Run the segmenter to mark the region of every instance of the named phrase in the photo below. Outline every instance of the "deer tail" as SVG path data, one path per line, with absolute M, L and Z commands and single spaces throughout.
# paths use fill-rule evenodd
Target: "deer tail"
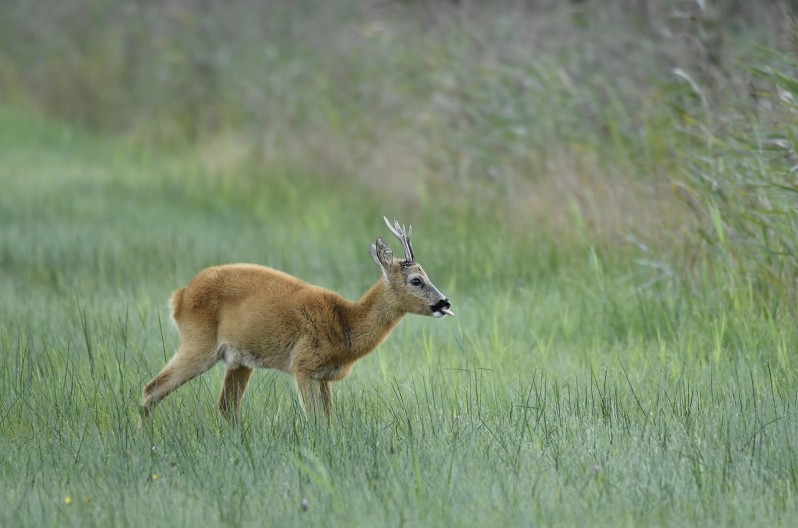
M 183 300 L 185 288 L 181 288 L 173 293 L 169 300 L 169 306 L 170 314 L 173 324 L 177 327 L 177 321 L 182 311 L 183 305 Z

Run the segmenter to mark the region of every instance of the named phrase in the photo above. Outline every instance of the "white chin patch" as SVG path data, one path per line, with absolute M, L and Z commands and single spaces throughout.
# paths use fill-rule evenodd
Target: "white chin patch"
M 454 316 L 454 314 L 451 310 L 447 309 L 443 309 L 438 311 L 433 312 L 433 317 L 438 318 L 446 316 L 444 315 Z

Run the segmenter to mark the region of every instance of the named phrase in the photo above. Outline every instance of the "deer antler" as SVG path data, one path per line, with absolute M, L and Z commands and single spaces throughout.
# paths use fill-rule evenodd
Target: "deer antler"
M 384 220 L 388 228 L 392 233 L 402 244 L 405 255 L 405 262 L 414 262 L 415 259 L 411 244 L 412 228 L 412 224 L 406 231 L 395 218 L 393 227 L 389 220 L 384 216 Z

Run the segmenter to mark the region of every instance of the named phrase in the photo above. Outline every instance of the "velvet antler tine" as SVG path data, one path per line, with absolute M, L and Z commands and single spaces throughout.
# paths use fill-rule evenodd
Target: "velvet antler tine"
M 392 234 L 398 238 L 401 241 L 402 237 L 398 231 L 393 227 L 388 219 L 384 215 L 384 220 L 386 225 Z
M 402 244 L 405 254 L 405 261 L 411 262 L 415 260 L 413 251 L 410 245 L 409 234 L 405 230 L 404 226 L 400 225 L 395 217 L 393 226 L 388 219 L 384 216 L 384 221 L 391 232 Z

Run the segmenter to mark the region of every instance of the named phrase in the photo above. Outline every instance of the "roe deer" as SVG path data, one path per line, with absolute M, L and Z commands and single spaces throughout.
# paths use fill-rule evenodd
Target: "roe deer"
M 434 286 L 415 259 L 411 243 L 412 226 L 406 231 L 395 219 L 393 227 L 384 216 L 386 225 L 402 244 L 406 258 L 396 259 L 387 243 L 380 237 L 370 247 L 371 256 L 383 275 L 357 302 L 349 301 L 331 291 L 311 285 L 278 270 L 254 264 L 233 264 L 207 268 L 196 275 L 186 287 L 175 291 L 170 300 L 172 318 L 180 333 L 181 345 L 166 367 L 144 387 L 141 405 L 143 415 L 148 416 L 156 404 L 174 390 L 209 369 L 221 359 L 227 367 L 218 405 L 225 418 L 240 423 L 240 403 L 254 368 L 273 368 L 294 375 L 303 409 L 317 412 L 320 407 L 329 421 L 332 407 L 331 382 L 345 379 L 355 362 L 376 348 L 408 313 L 439 317 L 452 314 L 449 300 Z

